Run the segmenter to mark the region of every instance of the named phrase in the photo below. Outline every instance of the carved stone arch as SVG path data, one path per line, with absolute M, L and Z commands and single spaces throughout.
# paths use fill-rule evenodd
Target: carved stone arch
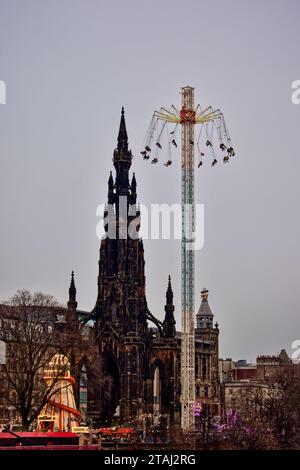
M 160 358 L 156 358 L 151 362 L 150 369 L 150 376 L 152 387 L 152 397 L 153 413 L 156 414 L 164 413 L 168 407 L 168 397 L 169 381 L 166 373 L 166 369 L 163 362 Z
M 156 367 L 158 367 L 160 372 L 160 376 L 163 378 L 166 378 L 165 367 L 161 359 L 156 357 L 157 358 L 153 358 L 150 363 L 150 378 L 153 380 Z
M 79 404 L 78 402 L 80 413 L 81 411 L 81 418 L 85 423 L 88 416 L 88 391 L 89 379 L 88 381 L 89 367 L 86 359 L 82 364 L 81 368 L 79 372 Z
M 87 384 L 86 388 L 88 389 L 89 379 L 90 363 L 88 358 L 87 355 L 85 355 L 81 357 L 77 363 L 74 368 L 74 374 L 75 382 L 73 386 L 73 388 L 76 404 L 78 409 L 80 409 L 80 394 L 81 380 L 81 376 L 83 367 L 84 365 L 86 370 L 85 370 L 87 382 Z
M 101 421 L 104 423 L 110 423 L 116 411 L 119 404 L 121 388 L 121 373 L 118 358 L 114 356 L 114 355 L 111 349 L 107 348 L 104 352 L 102 356 L 102 364 L 100 375 L 100 390 L 101 412 Z

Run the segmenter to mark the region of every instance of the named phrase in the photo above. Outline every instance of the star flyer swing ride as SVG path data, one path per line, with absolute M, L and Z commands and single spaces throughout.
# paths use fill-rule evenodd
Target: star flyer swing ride
M 219 109 L 215 109 L 211 106 L 203 108 L 198 104 L 195 109 L 194 100 L 194 88 L 187 86 L 181 89 L 182 102 L 180 111 L 173 105 L 168 109 L 162 107 L 159 111 L 154 112 L 146 137 L 145 148 L 140 152 L 144 160 L 149 161 L 154 165 L 159 163 L 160 154 L 163 150 L 164 133 L 167 141 L 168 157 L 163 165 L 168 168 L 172 163 L 172 149 L 177 148 L 178 126 L 181 125 L 181 197 L 182 219 L 181 258 L 181 320 L 182 324 L 181 341 L 181 426 L 184 431 L 193 430 L 195 425 L 195 351 L 194 304 L 194 273 L 195 269 L 194 254 L 195 211 L 194 192 L 194 158 L 196 149 L 198 161 L 197 165 L 199 169 L 207 160 L 211 159 L 211 166 L 214 167 L 218 162 L 218 154 L 222 154 L 223 163 L 227 163 L 235 154 L 223 114 Z M 199 130 L 195 134 L 195 124 Z M 217 139 L 217 147 L 214 145 Z

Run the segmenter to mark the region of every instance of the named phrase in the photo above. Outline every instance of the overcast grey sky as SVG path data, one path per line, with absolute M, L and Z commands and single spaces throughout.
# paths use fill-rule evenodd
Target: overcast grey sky
M 139 201 L 144 204 L 180 202 L 180 180 L 179 161 L 168 169 L 147 165 L 140 158 L 139 153 L 153 110 L 163 105 L 180 105 L 180 87 L 188 84 L 196 88 L 196 102 L 222 108 L 238 156 L 230 165 L 202 168 L 197 173 L 197 201 L 205 204 L 205 246 L 197 255 L 196 304 L 198 309 L 201 289 L 205 286 L 210 290 L 210 305 L 220 326 L 220 356 L 255 360 L 256 354 L 277 353 L 284 347 L 291 353 L 291 342 L 300 337 L 299 298 L 300 261 L 299 256 L 299 144 L 300 107 L 291 103 L 291 82 L 300 78 L 299 46 L 300 42 L 299 1 L 185 0 L 144 1 L 56 0 L 0 0 L 0 78 L 7 84 L 7 105 L 0 105 L 0 209 L 1 231 L 0 256 L 0 299 L 6 299 L 20 287 L 52 293 L 62 302 L 66 301 L 71 269 L 75 270 L 79 307 L 90 310 L 95 304 L 99 241 L 96 236 L 96 206 L 106 200 L 108 175 L 112 165 L 112 154 L 116 141 L 121 106 L 125 105 L 128 134 L 134 157 L 132 169 L 136 172 Z M 180 242 L 147 240 L 145 246 L 148 304 L 154 314 L 162 319 L 168 273 L 172 275 L 176 306 L 177 327 L 180 327 Z

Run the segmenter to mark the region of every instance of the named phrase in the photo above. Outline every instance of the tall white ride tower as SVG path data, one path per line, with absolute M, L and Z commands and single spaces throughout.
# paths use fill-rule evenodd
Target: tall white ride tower
M 145 160 L 149 160 L 153 141 L 156 142 L 151 163 L 156 165 L 159 161 L 159 153 L 163 147 L 162 142 L 164 131 L 166 131 L 169 150 L 169 158 L 164 164 L 167 168 L 172 164 L 171 153 L 171 147 L 177 147 L 176 136 L 178 125 L 181 125 L 181 195 L 182 217 L 181 262 L 181 318 L 182 322 L 181 343 L 181 426 L 184 431 L 193 430 L 195 422 L 194 414 L 195 398 L 195 332 L 194 319 L 195 315 L 194 282 L 195 277 L 194 242 L 195 219 L 194 180 L 195 148 L 199 156 L 198 168 L 202 166 L 207 154 L 212 157 L 212 166 L 216 165 L 218 161 L 213 142 L 214 130 L 218 131 L 219 149 L 224 153 L 223 162 L 226 163 L 235 155 L 223 115 L 219 109 L 215 110 L 210 106 L 203 109 L 198 104 L 195 109 L 194 100 L 194 88 L 187 86 L 181 89 L 182 102 L 180 111 L 173 104 L 169 109 L 163 108 L 154 112 L 146 138 L 145 148 L 141 153 Z M 195 140 L 195 124 L 200 124 L 197 140 Z M 169 132 L 168 123 L 176 125 L 173 131 Z M 203 145 L 201 139 L 205 139 Z

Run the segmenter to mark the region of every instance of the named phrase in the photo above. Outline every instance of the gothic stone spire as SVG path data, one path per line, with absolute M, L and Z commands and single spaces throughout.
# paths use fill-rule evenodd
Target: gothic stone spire
M 171 277 L 169 274 L 168 283 L 168 287 L 166 293 L 165 317 L 163 324 L 163 331 L 165 336 L 171 338 L 175 337 L 176 332 L 175 325 L 176 324 L 174 316 L 174 310 L 175 308 L 173 304 L 173 292 L 171 282 Z
M 68 304 L 67 304 L 69 309 L 76 309 L 77 307 L 76 294 L 76 290 L 74 278 L 74 271 L 72 271 L 71 276 L 71 281 L 69 291 L 69 299 Z
M 125 116 L 124 107 L 122 107 L 121 113 L 121 117 L 119 129 L 118 140 L 118 150 L 121 151 L 128 152 L 128 137 L 126 127 Z
M 128 138 L 125 121 L 124 108 L 122 107 L 121 117 L 119 130 L 117 147 L 114 151 L 113 160 L 116 171 L 115 186 L 117 195 L 128 195 L 130 186 L 129 183 L 129 175 L 128 175 L 131 164 L 132 157 L 132 153 L 128 148 Z

